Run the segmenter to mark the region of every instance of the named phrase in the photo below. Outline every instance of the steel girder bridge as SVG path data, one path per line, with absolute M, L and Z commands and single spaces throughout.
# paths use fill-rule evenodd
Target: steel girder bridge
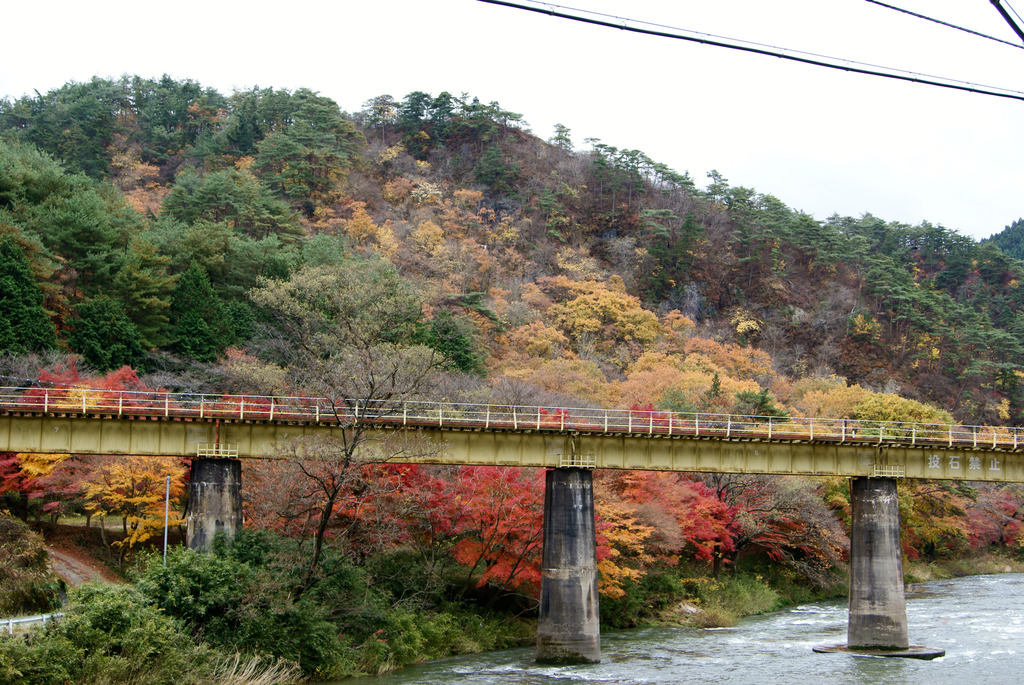
M 568 467 L 819 476 L 905 477 L 1024 483 L 1024 430 L 1004 427 L 869 421 L 798 417 L 769 417 L 631 410 L 494 405 L 436 402 L 373 402 L 304 397 L 226 396 L 104 390 L 0 387 L 0 451 L 185 457 L 276 458 L 292 453 L 288 447 L 301 438 L 329 438 L 332 433 L 357 426 L 379 437 L 399 431 L 417 431 L 435 446 L 412 458 L 375 454 L 370 440 L 363 456 L 367 461 L 537 467 Z

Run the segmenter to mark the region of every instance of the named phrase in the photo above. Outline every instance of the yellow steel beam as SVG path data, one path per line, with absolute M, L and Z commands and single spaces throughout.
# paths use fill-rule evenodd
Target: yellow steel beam
M 537 431 L 528 432 L 419 428 L 411 432 L 430 448 L 420 450 L 420 456 L 388 460 L 397 463 L 426 463 L 542 467 L 581 465 L 599 468 L 740 473 L 857 476 L 888 476 L 999 482 L 1024 482 L 1024 455 L 1015 449 L 929 447 L 802 441 L 729 440 L 718 437 L 644 436 L 597 433 L 583 434 Z M 0 417 L 0 451 L 21 452 L 146 455 L 171 457 L 236 456 L 243 458 L 278 458 L 290 456 L 301 439 L 330 440 L 339 427 L 306 423 L 178 421 L 134 418 L 9 415 Z M 380 439 L 394 434 L 394 430 L 372 430 L 361 458 L 374 461 L 384 457 L 373 452 Z

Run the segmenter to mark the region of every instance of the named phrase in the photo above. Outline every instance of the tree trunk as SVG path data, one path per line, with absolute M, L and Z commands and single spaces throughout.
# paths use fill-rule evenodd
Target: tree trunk
M 308 587 L 309 583 L 318 564 L 322 552 L 323 542 L 330 519 L 333 513 L 333 507 L 337 497 L 337 491 L 329 497 L 322 510 L 321 518 L 318 524 L 314 535 L 313 544 L 313 550 L 309 565 L 302 583 L 303 588 Z

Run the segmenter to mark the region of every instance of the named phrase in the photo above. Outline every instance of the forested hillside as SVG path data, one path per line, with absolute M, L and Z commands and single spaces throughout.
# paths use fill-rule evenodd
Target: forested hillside
M 413 92 L 399 99 L 382 94 L 350 114 L 314 91 L 260 88 L 223 94 L 190 81 L 127 77 L 70 84 L 48 93 L 0 102 L 0 370 L 9 385 L 39 382 L 120 389 L 155 388 L 210 393 L 329 393 L 374 399 L 418 397 L 546 406 L 648 407 L 685 411 L 1018 425 L 1024 420 L 1024 266 L 1010 237 L 979 243 L 943 226 L 895 224 L 871 215 L 816 219 L 752 188 L 733 186 L 717 171 L 697 180 L 637 151 L 596 140 L 575 141 L 566 125 L 548 142 L 532 134 L 523 116 L 465 94 Z M 345 644 L 284 645 L 275 653 L 320 674 L 377 670 L 461 649 L 447 642 L 453 603 L 518 612 L 537 591 L 541 489 L 530 471 L 342 466 L 323 453 L 310 465 L 246 464 L 249 525 L 299 541 L 303 564 L 277 564 L 285 553 L 251 538 L 222 561 L 234 572 L 258 558 L 274 575 L 272 604 L 316 598 L 307 630 L 341 626 Z M 841 573 L 847 511 L 845 483 L 745 477 L 621 473 L 597 474 L 606 624 L 635 625 L 703 585 L 686 574 L 719 578 L 724 570 L 771 560 L 786 570 L 787 582 L 824 588 Z M 164 473 L 143 460 L 113 464 L 73 457 L 56 464 L 6 454 L 0 466 L 11 511 L 56 517 L 75 511 L 124 518 L 119 559 L 153 534 Z M 1016 488 L 902 484 L 905 551 L 910 557 L 958 554 L 996 544 L 1016 549 L 1021 494 Z M 141 473 L 153 482 L 132 503 L 115 482 L 142 482 Z M 416 633 L 421 643 L 377 645 L 372 636 Z M 270 626 L 247 627 L 272 645 Z M 360 599 L 368 577 L 380 595 Z M 151 569 L 147 588 L 166 582 Z
M 1024 259 L 1024 219 L 1018 219 L 999 233 L 989 238 L 986 242 L 990 242 L 997 246 L 1006 254 L 1017 259 Z
M 397 270 L 424 305 L 422 323 L 437 345 L 465 345 L 450 363 L 494 382 L 511 375 L 526 384 L 573 389 L 578 398 L 609 405 L 663 401 L 660 395 L 637 396 L 628 383 L 640 360 L 679 366 L 690 353 L 757 358 L 762 368 L 737 372 L 717 358 L 727 377 L 768 389 L 784 403 L 799 402 L 793 382 L 837 376 L 875 391 L 888 390 L 930 402 L 967 423 L 1018 422 L 1022 411 L 1018 374 L 1024 343 L 1020 263 L 997 248 L 1000 239 L 980 244 L 941 226 L 893 224 L 869 215 L 815 220 L 754 189 L 732 186 L 715 171 L 706 187 L 644 154 L 589 139 L 581 152 L 563 126 L 549 143 L 530 135 L 522 116 L 464 95 L 412 93 L 399 100 L 382 95 L 351 116 L 314 92 L 260 89 L 223 95 L 192 82 L 127 78 L 69 85 L 44 95 L 2 102 L 3 174 L 0 191 L 5 287 L 2 347 L 10 353 L 73 350 L 100 372 L 127 364 L 149 373 L 193 361 L 214 362 L 230 347 L 251 347 L 261 314 L 248 294 L 265 279 L 286 279 L 302 269 L 356 257 L 383 260 Z M 213 378 L 194 374 L 181 384 L 210 382 Z

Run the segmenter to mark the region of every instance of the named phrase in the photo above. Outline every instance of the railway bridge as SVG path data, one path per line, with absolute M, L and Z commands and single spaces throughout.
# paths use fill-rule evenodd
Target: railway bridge
M 192 459 L 187 534 L 189 547 L 206 549 L 217 531 L 233 534 L 242 524 L 240 459 L 279 459 L 307 441 L 331 442 L 357 430 L 362 439 L 354 457 L 365 462 L 517 466 L 547 468 L 538 660 L 548 662 L 595 662 L 600 660 L 592 473 L 595 468 L 850 477 L 853 509 L 850 560 L 850 608 L 847 647 L 905 656 L 937 656 L 941 651 L 920 652 L 909 645 L 903 582 L 896 484 L 899 478 L 955 479 L 969 481 L 1024 482 L 1024 432 L 1013 428 L 805 418 L 448 403 L 333 400 L 328 398 L 232 396 L 28 387 L 0 388 L 0 451 L 186 457 Z M 380 452 L 381 438 L 413 431 L 431 447 L 400 459 Z

